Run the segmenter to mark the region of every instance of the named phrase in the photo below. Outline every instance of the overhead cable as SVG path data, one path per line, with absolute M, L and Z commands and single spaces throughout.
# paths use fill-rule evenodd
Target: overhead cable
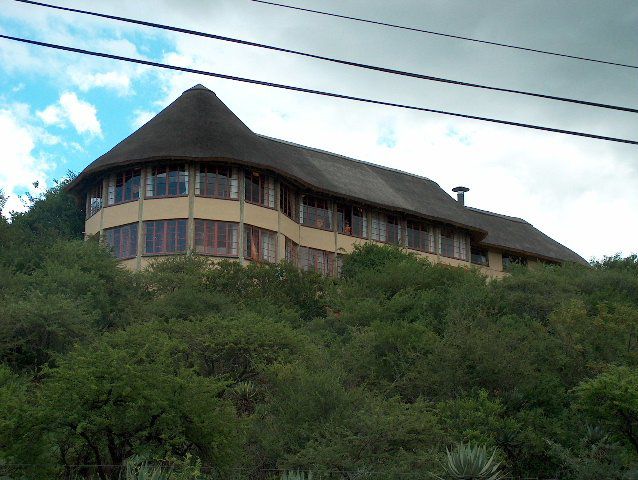
M 143 65 L 230 80 L 251 84 L 329 97 L 350 100 L 365 103 L 393 107 L 410 110 L 427 112 L 456 117 L 537 130 L 627 144 L 638 145 L 638 141 L 568 130 L 504 120 L 458 113 L 415 106 L 359 97 L 349 95 L 323 91 L 296 86 L 276 83 L 184 67 L 101 52 L 93 51 L 1 34 L 0 38 L 33 45 L 92 56 L 139 64 Z
M 638 113 L 638 109 L 624 106 L 613 105 L 590 101 L 499 87 L 456 80 L 399 70 L 386 67 L 376 66 L 352 61 L 333 58 L 285 48 L 219 35 L 197 31 L 179 27 L 95 12 L 54 5 L 31 0 L 14 0 L 18 2 L 103 18 L 186 34 L 228 42 L 311 58 L 373 71 L 454 85 L 509 93 L 600 108 L 634 113 Z
M 316 10 L 269 1 L 263 0 L 249 0 L 254 2 L 279 7 L 344 19 L 372 24 L 404 30 L 450 38 L 507 48 L 536 53 L 585 61 L 627 68 L 638 69 L 638 65 L 634 65 L 580 56 L 561 53 L 497 42 L 428 30 L 389 23 L 385 22 L 338 14 L 331 12 Z

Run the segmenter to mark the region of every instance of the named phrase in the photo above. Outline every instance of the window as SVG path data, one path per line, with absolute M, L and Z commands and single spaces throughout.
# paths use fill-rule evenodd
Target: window
M 395 215 L 389 215 L 379 212 L 373 212 L 371 219 L 371 239 L 377 241 L 395 244 L 401 244 L 402 240 L 399 218 Z
M 463 233 L 453 228 L 443 227 L 441 230 L 441 238 L 440 255 L 448 257 L 463 260 L 467 260 L 467 253 L 466 242 L 467 236 Z
M 285 236 L 285 260 L 290 263 L 294 265 L 298 265 L 298 244 Z
M 407 243 L 409 248 L 433 253 L 435 252 L 433 227 L 428 224 L 419 222 L 409 221 L 407 223 Z
M 338 232 L 346 235 L 350 235 L 362 238 L 367 238 L 367 218 L 363 209 L 359 207 L 346 205 L 337 205 Z
M 117 173 L 109 179 L 108 200 L 108 204 L 111 205 L 132 201 L 139 199 L 140 191 L 141 169 L 133 169 Z
M 245 171 L 245 200 L 249 202 L 271 208 L 275 208 L 274 201 L 274 179 L 261 173 L 253 171 Z
M 195 191 L 195 195 L 217 198 L 234 199 L 238 199 L 238 179 L 231 167 L 200 164 L 199 168 L 196 175 Z
M 188 168 L 184 165 L 179 166 L 173 165 L 164 165 L 150 168 L 146 184 L 146 197 L 184 196 L 188 194 Z
M 328 200 L 323 199 L 312 196 L 303 196 L 300 214 L 300 223 L 309 226 L 328 230 L 332 230 L 332 213 L 329 202 Z
M 299 247 L 298 251 L 299 253 L 299 267 L 304 270 L 309 271 L 314 271 L 326 275 L 333 275 L 334 269 L 334 253 L 322 250 L 305 247 Z
M 238 256 L 238 224 L 236 223 L 195 219 L 195 252 L 202 254 L 224 256 Z
M 267 230 L 248 225 L 245 225 L 244 257 L 248 259 L 257 261 L 276 262 L 276 233 L 272 231 Z
M 138 224 L 136 223 L 131 224 L 104 230 L 106 244 L 110 247 L 115 257 L 119 259 L 123 259 L 135 257 L 137 254 Z
M 489 260 L 488 253 L 486 249 L 482 248 L 472 245 L 471 248 L 471 262 L 478 265 L 489 266 Z
M 502 256 L 503 270 L 506 270 L 512 266 L 517 265 L 526 266 L 528 262 L 526 258 L 522 256 L 506 252 L 503 252 Z
M 187 246 L 187 219 L 178 219 L 176 220 L 168 220 L 148 221 L 144 222 L 145 234 L 145 254 L 165 254 L 182 253 L 186 252 Z
M 298 218 L 297 209 L 296 196 L 294 192 L 289 186 L 282 184 L 280 188 L 280 209 L 283 214 L 296 221 Z
M 100 181 L 90 189 L 87 195 L 86 218 L 89 218 L 102 209 L 103 203 L 103 186 L 102 181 Z

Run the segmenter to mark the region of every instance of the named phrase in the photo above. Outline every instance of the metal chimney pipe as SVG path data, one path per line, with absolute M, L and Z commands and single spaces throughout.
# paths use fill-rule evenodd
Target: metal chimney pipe
M 457 193 L 457 201 L 462 205 L 464 205 L 464 194 L 470 190 L 469 188 L 461 186 L 456 187 L 451 190 L 456 193 Z

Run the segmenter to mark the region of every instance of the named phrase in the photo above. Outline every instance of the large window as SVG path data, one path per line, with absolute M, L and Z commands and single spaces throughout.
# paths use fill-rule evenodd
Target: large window
M 110 177 L 109 181 L 108 196 L 108 204 L 111 205 L 132 201 L 139 199 L 140 189 L 141 169 L 137 168 L 120 172 Z
M 245 225 L 244 253 L 244 257 L 251 260 L 257 261 L 276 262 L 276 233 L 272 231 L 258 228 L 250 225 Z
M 195 219 L 195 249 L 196 253 L 220 256 L 238 256 L 238 224 L 236 223 Z
M 273 177 L 254 171 L 245 171 L 245 201 L 271 208 L 275 208 L 274 198 L 275 196 L 274 185 L 274 181 Z
M 307 195 L 302 197 L 302 203 L 300 213 L 300 223 L 309 226 L 328 230 L 332 230 L 332 212 L 329 201 L 324 199 Z
M 408 221 L 407 224 L 407 244 L 409 248 L 433 253 L 435 252 L 433 227 L 429 224 L 420 222 Z
M 489 266 L 488 252 L 486 249 L 473 245 L 471 247 L 471 262 L 478 265 Z
M 110 247 L 115 257 L 119 259 L 123 259 L 135 257 L 137 255 L 138 223 L 134 223 L 114 228 L 106 229 L 104 231 L 106 244 Z
M 322 250 L 305 247 L 300 246 L 298 250 L 299 260 L 299 267 L 304 270 L 317 272 L 326 275 L 333 275 L 334 269 L 334 253 Z
M 400 224 L 398 217 L 395 215 L 386 214 L 379 212 L 373 212 L 371 219 L 371 239 L 374 240 L 394 244 L 402 244 L 402 238 Z
M 238 179 L 231 167 L 200 164 L 196 177 L 195 190 L 195 195 L 218 198 L 231 199 L 238 199 Z
M 282 213 L 297 222 L 298 218 L 296 196 L 292 188 L 286 185 L 282 184 L 280 188 L 280 209 Z
M 286 237 L 285 238 L 285 260 L 290 263 L 294 265 L 298 265 L 298 249 L 299 247 L 297 243 L 293 241 Z
M 102 209 L 103 203 L 103 185 L 101 180 L 92 187 L 89 191 L 87 195 L 86 218 L 89 218 Z
M 145 254 L 165 254 L 182 253 L 186 252 L 187 246 L 187 219 L 177 219 L 173 220 L 144 221 L 145 243 Z
M 184 196 L 188 195 L 188 170 L 186 165 L 163 165 L 150 168 L 146 184 L 146 197 Z
M 467 260 L 467 236 L 462 232 L 450 227 L 443 227 L 441 230 L 441 236 L 440 255 L 448 257 L 463 260 Z
M 346 235 L 350 235 L 362 238 L 367 238 L 367 218 L 363 209 L 359 207 L 341 204 L 337 206 L 338 232 Z

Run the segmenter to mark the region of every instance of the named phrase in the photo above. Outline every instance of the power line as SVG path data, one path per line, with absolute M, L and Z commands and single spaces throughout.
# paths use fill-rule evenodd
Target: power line
M 197 36 L 271 50 L 350 66 L 375 71 L 396 75 L 462 86 L 516 94 L 589 106 L 633 113 L 638 113 L 638 109 L 634 108 L 614 105 L 537 93 L 454 80 L 382 67 L 359 63 L 351 61 L 332 58 L 299 51 L 213 34 L 139 20 L 66 7 L 43 3 L 32 0 L 14 0 L 18 2 L 77 13 L 161 29 Z
M 543 50 L 503 43 L 444 33 L 417 28 L 404 26 L 380 21 L 355 17 L 329 12 L 294 6 L 263 0 L 249 0 L 258 3 L 280 7 L 334 17 L 393 28 L 422 33 L 456 39 L 507 48 L 573 59 L 628 68 L 638 69 L 638 65 L 634 65 L 615 62 L 567 54 Z
M 247 78 L 155 62 L 82 49 L 0 34 L 0 38 L 60 50 L 133 63 L 171 70 L 179 71 L 263 86 L 329 97 L 349 100 L 410 110 L 427 112 L 462 118 L 482 121 L 531 129 L 595 139 L 627 144 L 638 145 L 638 141 L 599 135 L 517 122 L 445 111 L 377 100 L 330 92 L 323 91 Z

